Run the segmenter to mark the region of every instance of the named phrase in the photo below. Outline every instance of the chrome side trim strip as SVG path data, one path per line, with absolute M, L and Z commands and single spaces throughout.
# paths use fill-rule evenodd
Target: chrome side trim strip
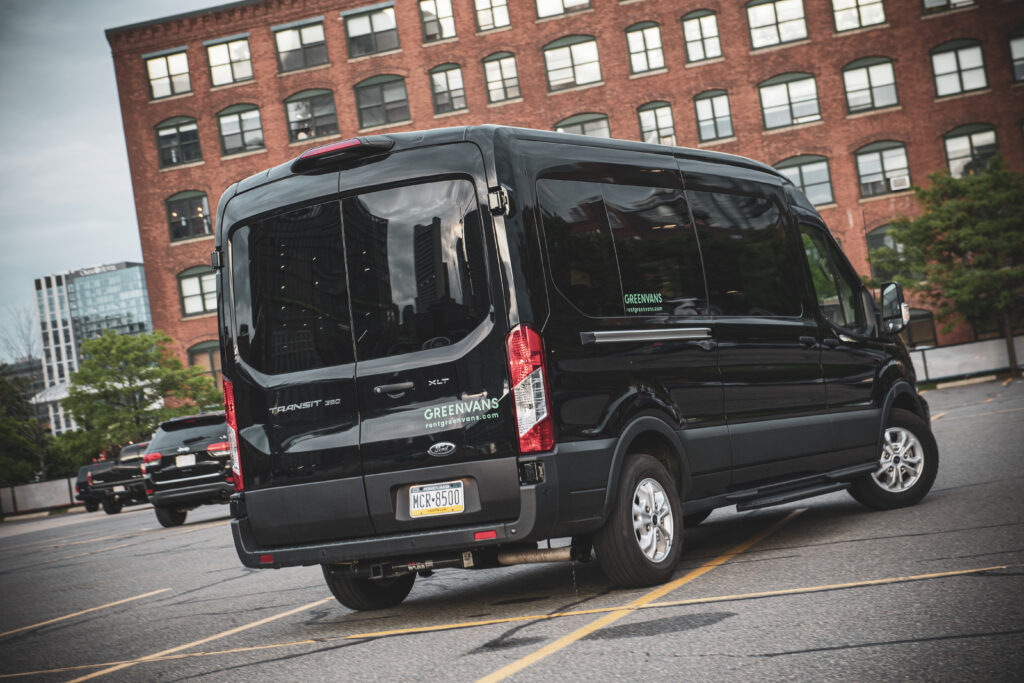
M 646 330 L 627 330 L 585 331 L 580 333 L 581 343 L 586 344 L 596 344 L 622 342 L 640 342 L 678 340 L 702 340 L 711 338 L 711 328 L 669 328 L 668 329 Z

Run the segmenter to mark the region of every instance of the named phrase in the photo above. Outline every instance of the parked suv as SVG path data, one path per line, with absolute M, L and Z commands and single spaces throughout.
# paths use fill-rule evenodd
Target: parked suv
M 234 490 L 227 431 L 223 412 L 171 419 L 161 424 L 155 434 L 143 459 L 146 473 L 151 479 L 152 492 L 148 497 L 154 507 L 156 516 L 162 526 L 171 527 L 183 524 L 189 510 L 204 504 L 227 503 L 229 496 Z
M 90 470 L 87 475 L 88 484 L 93 495 L 100 497 L 104 511 L 108 514 L 116 514 L 125 506 L 147 502 L 149 483 L 143 467 L 143 457 L 149 443 L 144 443 L 130 444 L 122 448 L 115 459 L 106 461 L 103 466 Z
M 894 508 L 919 502 L 934 482 L 939 457 L 910 359 L 898 336 L 910 317 L 898 284 L 883 287 L 881 311 L 809 202 L 783 175 L 763 164 L 721 153 L 491 126 L 360 137 L 326 145 L 229 187 L 219 203 L 215 253 L 225 401 L 233 468 L 232 529 L 239 558 L 249 568 L 320 564 L 338 601 L 357 610 L 397 605 L 409 593 L 416 576 L 441 567 L 477 567 L 595 557 L 615 584 L 640 587 L 666 581 L 678 568 L 685 524 L 697 524 L 717 507 L 759 508 L 844 489 L 870 508 Z M 571 536 L 569 547 L 537 549 L 539 540 Z

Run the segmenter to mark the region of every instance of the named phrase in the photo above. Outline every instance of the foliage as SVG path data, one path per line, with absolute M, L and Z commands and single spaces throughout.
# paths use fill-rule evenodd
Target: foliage
M 0 486 L 7 486 L 29 482 L 35 479 L 39 463 L 34 430 L 37 425 L 30 405 L 26 399 L 27 382 L 22 378 L 11 376 L 7 365 L 0 365 Z
M 79 371 L 72 375 L 68 397 L 63 402 L 64 409 L 69 411 L 82 429 L 93 433 L 98 444 L 109 449 L 132 442 L 148 439 L 160 422 L 171 417 L 198 412 L 200 408 L 218 408 L 222 399 L 209 376 L 196 367 L 185 368 L 167 347 L 172 340 L 159 331 L 152 334 L 120 335 L 106 329 L 101 337 L 82 342 L 83 359 Z
M 878 270 L 896 273 L 895 279 L 936 306 L 940 317 L 952 324 L 958 316 L 978 328 L 995 322 L 1008 323 L 1011 314 L 1024 308 L 1024 175 L 1012 170 L 996 155 L 985 171 L 957 179 L 944 172 L 930 175 L 931 188 L 916 188 L 916 195 L 925 212 L 917 218 L 900 217 L 894 221 L 891 234 L 898 249 L 881 248 L 871 253 Z
M 80 468 L 89 463 L 98 455 L 104 444 L 99 432 L 91 430 L 80 429 L 64 432 L 55 438 L 48 457 L 48 477 L 53 478 L 75 476 Z

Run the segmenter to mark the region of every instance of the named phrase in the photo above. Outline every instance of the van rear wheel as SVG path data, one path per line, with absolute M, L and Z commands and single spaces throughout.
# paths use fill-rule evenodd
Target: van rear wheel
M 937 445 L 928 424 L 914 413 L 900 409 L 893 409 L 883 434 L 877 469 L 852 483 L 849 492 L 858 502 L 870 508 L 882 510 L 900 508 L 916 504 L 930 491 L 936 477 L 939 457 Z
M 158 506 L 154 508 L 156 516 L 160 524 L 164 527 L 173 527 L 183 525 L 187 516 L 187 510 L 174 508 L 163 506 Z
M 611 514 L 604 527 L 595 534 L 594 544 L 600 566 L 607 577 L 617 585 L 631 587 L 651 586 L 666 581 L 674 574 L 680 558 L 682 537 L 682 508 L 675 485 L 664 466 L 652 456 L 644 454 L 633 454 L 626 462 Z
M 400 604 L 410 592 L 416 577 L 415 573 L 390 578 L 376 579 L 342 576 L 333 565 L 322 565 L 325 579 L 332 593 L 341 604 L 351 609 L 361 611 L 383 609 Z

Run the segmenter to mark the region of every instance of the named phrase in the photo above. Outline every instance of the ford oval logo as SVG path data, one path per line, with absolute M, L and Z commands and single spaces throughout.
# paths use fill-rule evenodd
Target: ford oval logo
M 457 449 L 456 445 L 450 442 L 437 442 L 430 446 L 427 452 L 432 456 L 441 457 L 449 455 Z

